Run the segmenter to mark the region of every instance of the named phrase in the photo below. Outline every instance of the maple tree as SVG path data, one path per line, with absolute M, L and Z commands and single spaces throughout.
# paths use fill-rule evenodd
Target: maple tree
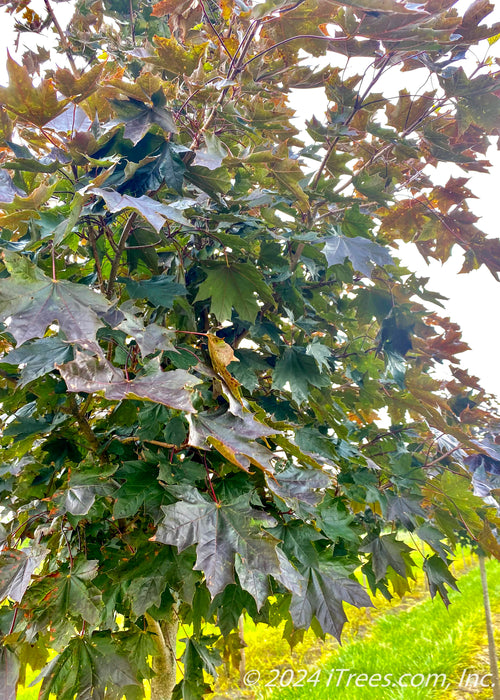
M 397 535 L 404 530 L 428 543 L 434 553 L 423 560 L 431 592 L 448 603 L 447 588 L 457 586 L 449 567 L 454 544 L 465 534 L 499 558 L 496 510 L 500 449 L 493 438 L 499 426 L 488 396 L 456 359 L 466 347 L 455 324 L 435 311 L 442 298 L 398 261 L 398 242 L 412 242 L 424 257 L 446 261 L 457 246 L 464 252 L 463 273 L 485 264 L 496 278 L 500 269 L 500 242 L 482 234 L 468 205 L 467 173 L 488 172 L 487 147 L 499 133 L 500 79 L 491 58 L 464 65 L 470 46 L 498 39 L 500 26 L 483 23 L 493 6 L 478 0 L 460 17 L 451 0 L 358 0 L 341 4 L 328 0 L 199 0 L 122 3 L 116 0 L 75 0 L 73 19 L 64 31 L 49 0 L 41 17 L 28 2 L 2 1 L 20 32 L 53 32 L 57 47 L 25 51 L 20 64 L 8 56 L 9 85 L 0 89 L 0 331 L 0 400 L 4 423 L 1 435 L 0 612 L 2 700 L 14 698 L 28 666 L 41 671 L 40 699 L 143 698 L 143 681 L 150 681 L 153 699 L 202 697 L 223 656 L 238 655 L 238 619 L 243 611 L 258 623 L 280 625 L 293 646 L 306 628 L 340 637 L 346 618 L 344 605 L 369 606 L 372 602 L 356 576 L 360 566 L 371 589 L 388 597 L 403 594 L 414 571 L 413 548 Z M 306 122 L 307 141 L 294 125 L 289 92 L 324 87 L 329 109 Z M 419 75 L 418 92 L 387 93 L 387 75 Z M 439 186 L 432 177 L 440 162 L 464 172 Z M 182 659 L 174 659 L 177 634 L 185 640 Z M 175 685 L 176 662 L 183 674 Z

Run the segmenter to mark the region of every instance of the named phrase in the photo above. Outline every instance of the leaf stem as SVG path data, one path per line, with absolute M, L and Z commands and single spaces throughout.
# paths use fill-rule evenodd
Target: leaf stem
M 428 462 L 422 465 L 422 468 L 428 468 L 436 464 L 437 464 L 451 455 L 458 450 L 463 448 L 464 447 L 460 444 L 456 446 L 439 457 L 430 462 Z
M 13 617 L 12 622 L 9 629 L 8 635 L 12 634 L 13 630 L 14 630 L 19 610 L 18 605 L 16 605 Z
M 208 335 L 207 333 L 201 332 L 196 332 L 179 329 L 177 329 L 173 331 L 175 332 L 173 333 L 186 334 L 190 334 L 194 335 L 203 336 L 207 337 Z
M 166 448 L 168 449 L 177 448 L 178 446 L 173 444 L 151 439 L 143 439 L 137 436 L 133 436 L 120 439 L 118 440 L 122 443 L 127 443 L 134 442 L 138 441 Z
M 209 487 L 211 496 L 213 501 L 217 504 L 219 503 L 219 502 L 215 493 L 212 482 L 210 477 L 210 473 L 207 462 L 205 452 L 203 452 L 203 460 L 205 469 L 207 474 L 206 479 L 207 484 Z
M 52 279 L 55 283 L 57 280 L 56 276 L 55 255 L 55 250 L 54 241 L 52 241 L 51 251 L 52 265 Z

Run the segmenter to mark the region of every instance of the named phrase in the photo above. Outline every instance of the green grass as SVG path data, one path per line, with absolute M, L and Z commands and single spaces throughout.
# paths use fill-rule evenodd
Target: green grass
M 460 677 L 459 669 L 463 668 L 474 655 L 483 636 L 484 618 L 479 572 L 476 568 L 459 579 L 460 593 L 451 594 L 452 604 L 447 611 L 439 600 L 421 602 L 407 610 L 390 612 L 378 619 L 365 637 L 352 641 L 332 656 L 323 666 L 318 676 L 320 682 L 307 682 L 315 669 L 309 667 L 302 686 L 268 689 L 263 686 L 272 676 L 267 676 L 254 688 L 260 697 L 299 700 L 328 700 L 333 697 L 348 700 L 370 700 L 381 695 L 388 700 L 426 700 L 450 696 Z M 345 679 L 337 686 L 339 672 L 334 672 L 328 688 L 327 681 L 330 670 L 347 668 L 351 674 L 366 674 L 369 678 L 376 674 L 392 674 L 392 679 L 397 679 L 404 674 L 446 674 L 451 687 L 446 692 L 439 680 L 436 686 L 407 688 L 396 686 L 383 687 L 380 680 L 378 687 L 369 687 L 367 680 L 359 681 L 366 687 L 356 687 L 354 678 L 346 685 Z M 498 608 L 500 604 L 500 563 L 491 560 L 488 564 L 490 595 L 493 605 Z M 292 677 L 289 672 L 283 679 L 285 684 Z M 293 683 L 299 681 L 299 674 L 295 671 Z M 281 682 L 278 675 L 276 686 Z M 414 683 L 424 682 L 417 678 Z

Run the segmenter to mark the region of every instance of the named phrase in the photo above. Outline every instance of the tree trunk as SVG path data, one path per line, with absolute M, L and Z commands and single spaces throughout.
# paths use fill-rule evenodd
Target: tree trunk
M 488 648 L 491 676 L 492 678 L 493 700 L 500 700 L 500 682 L 493 627 L 486 572 L 485 562 L 485 558 L 481 553 L 479 556 L 479 564 L 483 594 L 488 642 Z
M 246 671 L 246 664 L 245 645 L 246 647 L 244 636 L 244 614 L 242 613 L 239 618 L 238 624 L 238 628 L 239 638 L 241 645 L 240 652 L 239 675 L 239 684 L 240 688 L 244 688 L 245 684 L 244 680 Z
M 174 611 L 169 619 L 162 620 L 161 622 L 154 620 L 151 616 L 146 614 L 148 625 L 150 629 L 155 635 L 155 640 L 158 651 L 157 655 L 153 657 L 153 670 L 156 674 L 151 680 L 151 700 L 171 700 L 172 692 L 176 682 L 176 643 L 178 627 L 178 622 Z

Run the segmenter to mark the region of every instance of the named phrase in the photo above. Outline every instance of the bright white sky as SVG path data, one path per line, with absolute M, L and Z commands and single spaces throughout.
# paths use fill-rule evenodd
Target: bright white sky
M 407 267 L 424 277 L 430 277 L 428 287 L 448 297 L 445 312 L 439 311 L 442 315 L 448 315 L 461 326 L 464 340 L 469 344 L 471 350 L 461 355 L 461 365 L 480 378 L 484 388 L 500 397 L 499 349 L 500 345 L 500 283 L 496 282 L 489 271 L 484 267 L 465 275 L 458 274 L 462 264 L 462 255 L 459 249 L 444 266 L 436 260 L 427 265 L 411 244 L 400 250 L 399 255 Z M 500 197 L 499 187 L 500 155 L 494 145 L 487 156 L 493 165 L 492 174 L 470 173 L 468 186 L 478 198 L 469 201 L 470 209 L 481 218 L 477 224 L 489 237 L 498 237 L 499 207 L 495 197 Z M 47 39 L 35 34 L 22 34 L 18 52 L 15 46 L 15 34 L 12 28 L 13 21 L 4 14 L 2 18 L 4 43 L 0 50 L 0 84 L 6 84 L 5 58 L 7 50 L 19 61 L 25 49 L 47 44 Z M 297 90 L 291 95 L 290 104 L 297 112 L 297 127 L 315 115 L 322 120 L 326 107 L 326 100 L 322 89 L 303 91 Z M 386 94 L 397 95 L 401 88 L 406 87 L 410 92 L 421 88 L 423 71 L 400 74 L 401 83 L 397 85 L 397 71 L 390 72 L 390 83 L 381 81 L 376 87 Z M 431 174 L 432 179 L 444 184 L 451 175 L 466 176 L 461 170 L 453 166 L 442 165 Z M 72 1 L 54 3 L 54 9 L 61 24 L 64 28 L 72 15 Z M 461 64 L 468 73 L 475 69 L 477 58 L 483 59 L 489 45 L 485 42 L 485 48 Z M 322 66 L 331 61 L 334 66 L 343 57 L 331 52 Z M 500 20 L 500 7 L 484 20 L 489 23 Z M 462 0 L 455 5 L 461 13 L 471 3 Z M 43 0 L 38 0 L 31 5 L 36 9 L 38 4 L 43 16 Z M 361 73 L 364 67 L 352 61 L 352 68 Z M 498 56 L 500 41 L 489 50 Z

